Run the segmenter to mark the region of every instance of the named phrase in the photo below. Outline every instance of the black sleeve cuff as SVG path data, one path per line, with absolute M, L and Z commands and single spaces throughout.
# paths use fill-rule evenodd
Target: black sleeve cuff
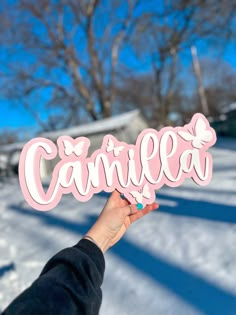
M 105 269 L 105 261 L 104 256 L 101 250 L 96 244 L 91 241 L 87 239 L 82 239 L 73 247 L 79 249 L 88 255 L 93 262 L 94 262 L 98 269 L 101 274 L 104 275 Z

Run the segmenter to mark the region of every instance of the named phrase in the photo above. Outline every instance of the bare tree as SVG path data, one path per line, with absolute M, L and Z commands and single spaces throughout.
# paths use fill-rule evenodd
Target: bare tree
M 236 94 L 235 87 L 236 77 L 236 73 L 235 69 L 225 62 L 220 60 L 214 61 L 207 59 L 202 59 L 201 62 L 201 66 L 206 96 L 208 102 L 209 110 L 209 115 L 214 118 L 218 118 L 230 104 L 236 102 Z M 196 110 L 201 112 L 202 110 L 200 103 L 199 95 L 193 95 L 193 101 Z
M 15 142 L 19 141 L 18 132 L 16 131 L 11 130 L 7 129 L 3 129 L 2 131 L 1 129 L 0 136 L 0 146 L 2 145 L 11 144 Z
M 82 0 L 55 1 L 45 0 L 34 1 L 30 0 L 21 0 L 16 3 L 5 2 L 4 17 L 1 22 L 4 32 L 1 36 L 1 40 L 10 57 L 7 71 L 5 71 L 5 80 L 4 91 L 8 98 L 17 99 L 29 110 L 36 121 L 44 130 L 60 128 L 76 124 L 85 117 L 95 120 L 104 117 L 109 117 L 112 113 L 112 106 L 115 96 L 116 74 L 119 63 L 119 56 L 123 43 L 135 20 L 134 15 L 139 0 L 118 1 Z M 49 117 L 45 121 L 45 116 Z
M 57 1 L 47 0 L 21 0 L 17 1 L 1 0 L 0 23 L 1 27 L 0 40 L 2 51 L 0 58 L 2 62 L 0 87 L 1 93 L 9 99 L 16 100 L 29 111 L 42 129 L 49 130 L 75 125 L 88 118 L 95 120 L 109 116 L 121 109 L 123 104 L 127 108 L 148 106 L 148 115 L 158 123 L 166 124 L 171 109 L 178 107 L 177 103 L 182 101 L 182 83 L 181 72 L 185 65 L 185 53 L 191 45 L 204 40 L 210 45 L 221 48 L 222 44 L 228 37 L 234 17 L 236 0 L 163 0 L 159 1 L 153 0 L 66 0 Z M 142 83 L 145 76 L 148 82 Z
M 236 1 L 219 1 L 213 0 L 209 1 L 199 0 L 175 0 L 171 1 L 162 1 L 162 5 L 157 6 L 149 12 L 144 12 L 136 24 L 136 32 L 133 33 L 132 42 L 138 57 L 144 65 L 151 64 L 153 79 L 153 89 L 155 98 L 153 100 L 153 113 L 157 122 L 166 124 L 171 107 L 176 105 L 176 97 L 179 88 L 181 72 L 186 54 L 192 44 L 196 44 L 199 40 L 207 42 L 209 46 L 213 44 L 215 48 L 222 48 L 222 43 L 227 37 L 227 33 L 233 18 L 236 15 L 231 10 L 235 7 Z M 181 103 L 179 109 L 181 111 Z

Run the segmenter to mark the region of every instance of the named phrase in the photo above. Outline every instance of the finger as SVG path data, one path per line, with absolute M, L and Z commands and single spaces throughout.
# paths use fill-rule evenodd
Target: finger
M 124 218 L 127 216 L 131 216 L 132 215 L 138 211 L 135 205 L 129 204 L 121 208 L 120 209 Z
M 145 215 L 151 212 L 152 211 L 156 209 L 154 208 L 150 208 L 150 207 L 146 209 L 145 208 L 145 212 L 144 210 L 137 213 L 131 216 L 130 217 L 130 222 L 133 223 L 141 218 Z
M 112 193 L 113 197 L 120 197 L 121 193 L 117 190 L 115 189 Z
M 122 194 L 119 191 L 115 190 L 111 193 L 111 194 L 109 198 L 106 203 L 106 204 L 104 208 L 106 208 L 106 211 L 110 211 L 115 208 L 119 207 L 123 207 L 127 205 L 128 204 L 127 201 L 121 199 L 120 195 Z
M 127 199 L 121 199 L 121 201 L 120 201 L 122 206 L 124 207 L 130 204 Z
M 159 208 L 159 204 L 158 203 L 154 203 L 150 205 L 148 205 L 142 210 L 137 212 L 130 216 L 130 219 L 131 223 L 132 223 L 143 217 L 145 215 L 149 213 L 154 210 L 158 209 Z
M 131 203 L 124 197 L 124 194 L 116 190 L 117 193 L 115 194 L 115 198 L 118 198 L 115 200 L 119 201 L 120 206 L 123 207 L 127 206 L 127 205 Z
M 137 208 L 137 205 L 131 204 L 128 205 L 122 208 L 122 210 L 125 216 L 130 216 L 135 218 L 138 217 L 138 218 L 141 217 L 146 214 L 153 210 L 158 208 L 160 206 L 156 203 L 152 203 L 154 204 L 148 205 L 141 211 Z

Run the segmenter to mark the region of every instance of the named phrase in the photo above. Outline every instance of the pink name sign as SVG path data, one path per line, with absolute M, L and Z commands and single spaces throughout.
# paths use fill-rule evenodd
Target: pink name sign
M 89 157 L 87 156 L 90 143 L 89 139 L 84 137 L 73 139 L 67 136 L 58 137 L 57 144 L 45 138 L 34 138 L 25 145 L 21 154 L 19 166 L 19 178 L 23 194 L 29 205 L 38 210 L 49 210 L 55 207 L 60 201 L 62 194 L 72 193 L 76 199 L 83 202 L 87 201 L 96 193 L 103 191 L 110 192 L 117 188 L 132 204 L 140 203 L 144 205 L 152 203 L 155 199 L 155 191 L 165 184 L 172 187 L 180 186 L 186 178 L 192 178 L 198 185 L 206 185 L 210 182 L 212 175 L 212 157 L 206 150 L 216 142 L 216 132 L 210 127 L 206 118 L 201 114 L 195 114 L 190 123 L 182 127 L 167 127 L 158 132 L 153 129 L 146 129 L 139 134 L 135 145 L 121 142 L 111 135 L 106 135 L 103 140 L 102 146 Z M 42 185 L 40 174 L 40 162 L 41 158 L 48 160 L 54 159 L 59 154 L 60 160 L 54 168 L 48 190 L 45 192 Z

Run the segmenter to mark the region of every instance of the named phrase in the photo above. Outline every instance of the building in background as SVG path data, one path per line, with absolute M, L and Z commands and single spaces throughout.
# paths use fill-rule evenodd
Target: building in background
M 97 149 L 101 147 L 103 137 L 107 134 L 111 134 L 119 140 L 131 144 L 135 144 L 137 137 L 142 130 L 148 127 L 147 122 L 141 114 L 139 110 L 135 110 L 130 112 L 129 112 L 109 118 L 66 129 L 49 132 L 45 132 L 39 135 L 40 137 L 44 137 L 49 139 L 56 143 L 58 138 L 65 135 L 74 138 L 81 137 L 81 136 L 89 138 L 91 144 L 88 153 L 90 155 Z M 12 144 L 0 146 L 0 176 L 9 176 L 18 174 L 18 167 L 20 155 L 21 152 L 25 143 L 14 143 Z M 59 160 L 59 155 L 54 160 L 46 160 L 42 159 L 40 170 L 42 179 L 45 179 L 51 175 L 55 166 Z
M 49 132 L 43 132 L 40 136 L 51 140 L 56 143 L 57 139 L 61 136 L 69 136 L 73 138 L 81 137 L 81 136 L 89 138 L 91 144 L 89 150 L 88 155 L 90 156 L 95 150 L 100 148 L 105 135 L 110 134 L 116 137 L 119 141 L 123 141 L 130 144 L 135 144 L 137 137 L 141 131 L 148 127 L 147 122 L 142 115 L 139 110 L 136 110 L 108 118 L 71 128 Z M 42 178 L 46 178 L 51 175 L 55 166 L 59 160 L 59 155 L 53 160 L 43 160 L 41 164 L 41 174 Z
M 228 106 L 222 109 L 222 112 L 218 119 L 213 121 L 211 124 L 212 126 L 216 131 L 219 136 L 225 136 L 232 137 L 236 137 L 236 103 L 233 103 Z

